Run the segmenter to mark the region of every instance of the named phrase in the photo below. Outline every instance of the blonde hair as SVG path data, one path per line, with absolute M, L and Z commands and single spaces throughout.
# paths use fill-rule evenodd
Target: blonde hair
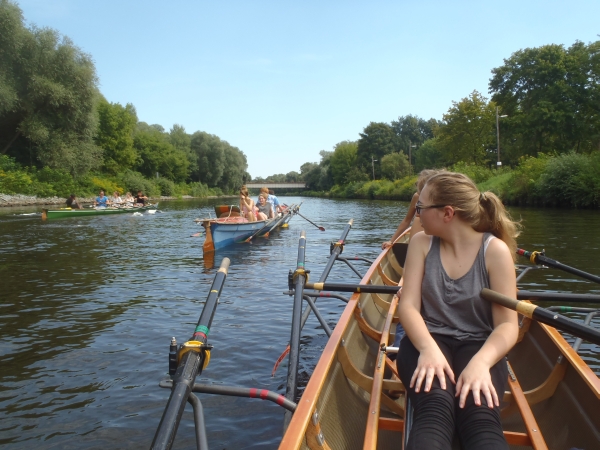
M 434 169 L 423 169 L 419 174 L 418 178 L 416 182 L 416 188 L 418 193 L 420 193 L 423 189 L 429 179 L 430 178 L 434 175 L 438 173 L 443 172 L 442 170 Z
M 259 197 L 264 198 L 266 200 L 268 200 L 268 195 L 263 192 L 262 191 L 259 195 Z
M 495 236 L 505 242 L 511 251 L 514 261 L 516 257 L 516 238 L 519 234 L 520 225 L 512 219 L 499 198 L 491 191 L 481 193 L 475 184 L 470 178 L 463 174 L 444 171 L 440 171 L 429 178 L 425 185 L 429 187 L 430 197 L 432 204 L 448 205 L 453 207 L 458 217 L 470 224 L 473 229 L 479 232 L 490 232 Z

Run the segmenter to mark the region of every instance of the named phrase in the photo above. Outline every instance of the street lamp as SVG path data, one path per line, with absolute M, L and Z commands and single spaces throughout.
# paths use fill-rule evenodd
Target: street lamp
M 372 166 L 373 180 L 375 180 L 374 166 L 374 162 L 376 162 L 379 160 L 374 160 L 373 155 L 372 157 Z
M 416 148 L 417 147 L 416 143 L 415 145 L 412 145 L 410 139 L 409 141 L 409 175 L 412 175 L 412 148 Z
M 509 115 L 499 115 L 499 107 L 496 107 L 496 117 L 497 137 L 497 167 L 499 168 L 502 164 L 500 160 L 500 153 L 499 134 L 499 118 L 509 117 L 507 116 Z

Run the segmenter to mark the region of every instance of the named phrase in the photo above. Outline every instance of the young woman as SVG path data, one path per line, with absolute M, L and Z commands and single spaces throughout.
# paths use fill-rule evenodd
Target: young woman
M 270 219 L 274 217 L 272 205 L 266 201 L 268 197 L 265 193 L 261 193 L 258 198 L 259 202 L 257 206 L 258 212 L 258 220 L 265 220 Z
M 517 313 L 480 298 L 481 289 L 486 287 L 516 299 L 516 282 L 514 264 L 517 230 L 516 224 L 510 219 L 500 200 L 491 192 L 481 193 L 468 177 L 458 173 L 441 172 L 430 177 L 420 194 L 415 209 L 424 231 L 415 235 L 410 243 L 405 267 L 404 284 L 398 308 L 401 323 L 407 334 L 401 341 L 397 364 L 400 376 L 414 409 L 414 418 L 407 449 L 451 449 L 455 429 L 463 449 L 507 449 L 500 420 L 499 402 L 503 395 L 507 379 L 506 355 L 516 342 L 518 332 Z
M 416 183 L 417 192 L 413 196 L 406 215 L 399 225 L 397 229 L 390 240 L 383 243 L 382 245 L 382 249 L 389 247 L 405 232 L 412 223 L 410 237 L 414 236 L 417 232 L 422 231 L 422 229 L 419 218 L 415 218 L 416 211 L 415 207 L 419 198 L 419 195 L 425 184 L 430 177 L 439 172 L 439 170 L 431 169 L 425 169 L 419 173 L 419 176 Z
M 240 202 L 239 207 L 243 217 L 244 217 L 250 222 L 255 222 L 257 219 L 257 210 L 254 201 L 249 197 L 249 193 L 245 185 L 240 190 Z

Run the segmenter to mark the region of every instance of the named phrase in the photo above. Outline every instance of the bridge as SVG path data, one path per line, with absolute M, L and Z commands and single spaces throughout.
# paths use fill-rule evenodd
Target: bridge
M 307 185 L 303 182 L 293 182 L 287 183 L 283 182 L 281 183 L 247 183 L 246 186 L 249 189 L 259 189 L 263 187 L 266 187 L 270 189 L 305 189 Z

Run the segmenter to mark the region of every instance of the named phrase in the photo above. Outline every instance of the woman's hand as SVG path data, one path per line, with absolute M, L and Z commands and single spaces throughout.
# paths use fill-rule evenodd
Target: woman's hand
M 417 366 L 410 381 L 410 387 L 415 388 L 415 392 L 419 392 L 424 379 L 425 383 L 424 391 L 429 392 L 433 382 L 434 376 L 438 377 L 442 389 L 446 390 L 446 374 L 454 384 L 455 383 L 454 374 L 445 357 L 437 345 L 434 342 L 430 347 L 423 349 L 420 353 Z
M 385 249 L 391 246 L 392 245 L 391 241 L 384 241 L 382 245 L 382 249 Z
M 456 397 L 460 396 L 459 407 L 464 408 L 469 391 L 473 391 L 474 402 L 477 406 L 481 406 L 481 393 L 487 401 L 487 405 L 491 410 L 494 406 L 499 406 L 499 401 L 498 396 L 491 380 L 490 369 L 485 363 L 480 362 L 473 358 L 460 375 L 456 387 Z

